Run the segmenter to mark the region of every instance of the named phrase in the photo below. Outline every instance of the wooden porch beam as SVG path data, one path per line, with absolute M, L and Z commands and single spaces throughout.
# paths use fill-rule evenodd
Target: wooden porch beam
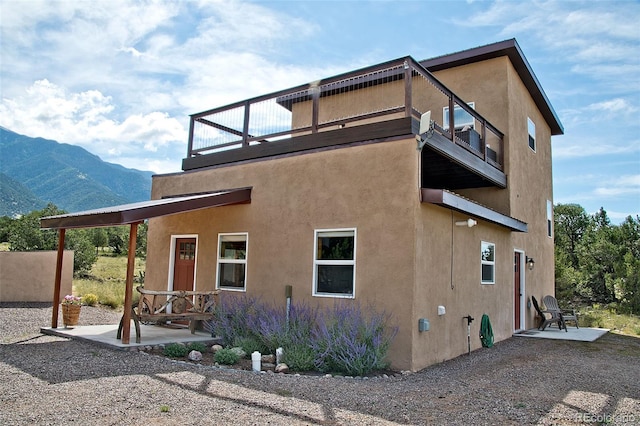
M 136 244 L 137 236 L 137 231 L 138 225 L 143 222 L 133 222 L 130 227 L 128 254 L 125 295 L 123 319 L 122 340 L 123 344 L 130 344 L 130 330 L 131 312 L 133 280 L 135 265 Z
M 65 240 L 65 228 L 60 228 L 59 230 L 57 255 L 56 270 L 54 286 L 54 291 L 52 309 L 51 328 L 57 328 L 59 310 L 61 283 L 62 275 L 63 259 Z

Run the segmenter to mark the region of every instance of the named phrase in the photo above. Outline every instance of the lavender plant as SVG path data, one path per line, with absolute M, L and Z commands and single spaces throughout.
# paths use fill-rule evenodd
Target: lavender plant
M 325 372 L 336 372 L 352 375 L 364 375 L 374 370 L 388 367 L 385 359 L 390 344 L 397 332 L 397 327 L 389 327 L 390 316 L 376 311 L 374 307 L 368 307 L 365 313 L 355 300 L 337 304 L 331 309 L 320 310 L 304 304 L 292 304 L 287 322 L 286 309 L 265 304 L 254 298 L 223 295 L 216 309 L 214 319 L 205 325 L 212 334 L 222 337 L 224 345 L 230 346 L 240 342 L 252 352 L 254 348 L 262 353 L 274 353 L 276 348 L 283 347 L 286 362 L 293 371 L 305 371 L 314 369 Z
M 397 331 L 397 327 L 386 327 L 391 317 L 372 308 L 367 309 L 368 315 L 365 315 L 358 304 L 337 304 L 332 309 L 327 311 L 321 316 L 312 336 L 312 346 L 316 354 L 315 366 L 319 371 L 344 373 L 350 375 L 364 375 L 374 370 L 386 368 L 388 364 L 385 359 L 389 347 Z

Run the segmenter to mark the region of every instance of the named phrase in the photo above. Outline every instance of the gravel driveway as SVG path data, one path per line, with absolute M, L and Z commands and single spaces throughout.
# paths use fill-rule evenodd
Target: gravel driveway
M 640 338 L 609 334 L 592 343 L 525 338 L 514 338 L 413 374 L 367 379 L 265 374 L 198 366 L 137 352 L 116 351 L 90 343 L 41 335 L 38 328 L 50 323 L 51 306 L 0 304 L 0 425 L 51 424 L 147 425 L 182 424 L 192 425 L 225 424 L 241 425 L 340 424 L 453 424 L 464 425 L 487 424 L 640 424 Z M 118 323 L 119 314 L 100 308 L 83 307 L 81 325 Z

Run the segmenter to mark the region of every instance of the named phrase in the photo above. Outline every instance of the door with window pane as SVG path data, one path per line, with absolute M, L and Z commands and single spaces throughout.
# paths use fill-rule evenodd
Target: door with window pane
M 194 279 L 196 248 L 196 238 L 177 238 L 175 245 L 174 271 L 173 282 L 173 291 L 194 291 Z M 177 313 L 183 312 L 186 307 L 173 304 L 172 308 L 172 312 Z

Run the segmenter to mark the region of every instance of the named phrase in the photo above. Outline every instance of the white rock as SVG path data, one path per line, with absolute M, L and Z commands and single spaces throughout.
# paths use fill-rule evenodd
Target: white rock
M 194 350 L 192 350 L 188 355 L 188 359 L 192 361 L 201 361 L 202 359 L 202 353 L 198 351 Z
M 235 353 L 241 358 L 247 357 L 245 356 L 247 355 L 246 352 L 240 347 L 235 347 L 230 350 Z
M 215 344 L 211 346 L 211 352 L 215 353 L 216 352 L 224 348 L 222 346 L 218 344 Z
M 289 367 L 285 364 L 283 363 L 281 363 L 276 365 L 275 370 L 276 373 L 286 373 L 289 371 Z

